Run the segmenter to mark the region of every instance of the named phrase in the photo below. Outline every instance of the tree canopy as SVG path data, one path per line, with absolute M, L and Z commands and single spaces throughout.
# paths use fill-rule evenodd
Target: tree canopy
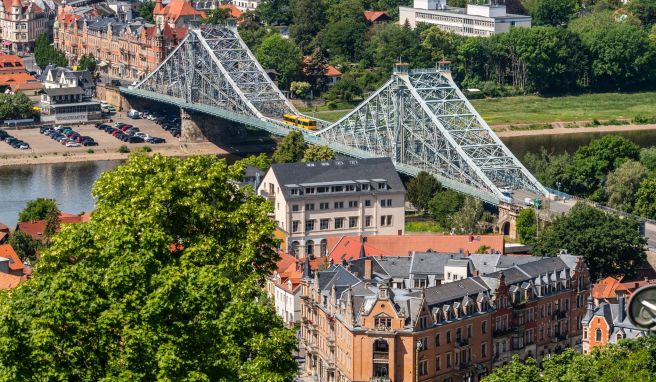
M 335 152 L 327 146 L 310 145 L 304 152 L 302 161 L 305 162 L 316 161 L 331 160 L 335 159 Z
M 259 155 L 251 155 L 239 161 L 242 162 L 241 163 L 255 167 L 263 171 L 267 171 L 271 165 L 272 159 L 264 153 L 260 153 Z
M 155 5 L 155 1 L 151 0 L 145 0 L 139 3 L 138 9 L 139 17 L 142 17 L 145 21 L 150 22 L 154 22 L 153 13 Z
M 530 243 L 535 239 L 537 232 L 537 217 L 534 210 L 531 208 L 524 208 L 517 214 L 516 221 L 516 227 L 517 235 L 520 241 L 525 244 Z
M 274 269 L 277 258 L 273 236 L 274 223 L 267 215 L 271 210 L 271 204 L 248 189 L 241 190 L 233 186 L 243 175 L 243 165 L 228 166 L 224 160 L 209 156 L 181 159 L 156 155 L 150 159 L 144 156 L 131 156 L 124 165 L 102 175 L 92 190 L 98 205 L 90 221 L 65 227 L 53 239 L 52 245 L 42 253 L 32 278 L 10 293 L 0 293 L 0 348 L 5 355 L 0 361 L 0 379 L 8 381 L 48 380 L 131 381 L 142 380 L 217 381 L 288 381 L 296 374 L 296 365 L 292 356 L 295 345 L 294 334 L 285 328 L 259 287 L 263 277 Z
M 305 150 L 305 142 L 302 134 L 297 131 L 293 131 L 278 142 L 272 158 L 275 163 L 287 163 L 300 162 L 303 158 Z
M 95 73 L 97 66 L 96 60 L 92 53 L 87 54 L 83 54 L 78 61 L 78 70 L 86 70 L 90 71 L 92 75 Z
M 413 204 L 416 209 L 424 213 L 428 210 L 429 204 L 431 200 L 437 192 L 441 190 L 441 185 L 437 179 L 432 175 L 424 171 L 420 171 L 417 176 L 409 181 L 406 186 L 406 196 L 409 202 Z
M 18 92 L 14 94 L 10 94 L 0 93 L 0 119 L 16 119 L 29 118 L 33 116 L 33 107 L 34 105 L 30 98 L 25 94 L 21 92 Z
M 58 215 L 60 213 L 57 203 L 54 199 L 46 198 L 38 198 L 27 202 L 25 208 L 19 213 L 18 220 L 21 222 L 29 221 L 42 220 L 46 219 L 51 211 L 55 211 Z
M 645 254 L 644 250 L 645 240 L 639 232 L 638 222 L 631 218 L 621 218 L 616 215 L 604 212 L 584 203 L 577 203 L 567 214 L 554 220 L 535 242 L 534 251 L 539 255 L 554 255 L 561 249 L 565 249 L 575 255 L 583 257 L 589 267 L 593 279 L 609 276 L 623 275 L 628 277 L 635 274 L 635 266 L 645 260 Z
M 276 33 L 268 36 L 263 39 L 256 51 L 256 56 L 261 65 L 265 68 L 270 69 L 274 69 L 278 74 L 278 81 L 281 86 L 287 87 L 298 74 L 300 70 L 303 58 L 302 52 L 292 40 L 283 38 L 280 34 Z
M 51 45 L 48 35 L 45 33 L 41 33 L 37 38 L 35 42 L 34 58 L 37 65 L 42 69 L 51 63 L 61 67 L 64 67 L 68 65 L 68 61 L 66 58 L 65 53 Z

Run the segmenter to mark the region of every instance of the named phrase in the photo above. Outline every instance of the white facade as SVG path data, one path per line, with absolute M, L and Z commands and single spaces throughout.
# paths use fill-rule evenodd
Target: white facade
M 260 1 L 258 0 L 233 0 L 229 2 L 234 5 L 239 9 L 242 11 L 251 11 L 256 9 L 257 8 Z
M 270 278 L 267 278 L 267 295 L 274 303 L 276 314 L 282 318 L 285 325 L 290 326 L 300 320 L 301 313 L 300 296 L 301 289 L 299 285 L 294 286 L 290 280 L 281 283 L 280 275 L 276 273 Z
M 413 30 L 419 23 L 425 23 L 435 25 L 441 29 L 465 36 L 488 36 L 509 31 L 512 27 L 531 27 L 531 16 L 507 14 L 505 5 L 478 5 L 468 4 L 466 8 L 447 7 L 445 0 L 415 0 L 414 7 L 399 7 L 399 14 L 400 26 L 407 22 Z
M 330 236 L 359 235 L 364 236 L 381 234 L 386 235 L 400 235 L 404 233 L 405 219 L 404 207 L 405 199 L 405 190 L 398 180 L 394 182 L 390 179 L 349 179 L 347 175 L 340 181 L 318 182 L 303 184 L 280 184 L 275 172 L 271 168 L 264 177 L 258 189 L 258 194 L 268 197 L 273 204 L 275 220 L 278 228 L 287 235 L 287 248 L 282 249 L 295 256 L 326 256 L 326 238 Z M 396 172 L 392 175 L 398 179 Z M 390 189 L 392 182 L 395 188 Z
M 43 10 L 33 2 L 24 5 L 18 0 L 12 1 L 0 1 L 0 27 L 2 38 L 3 47 L 9 48 L 13 51 L 32 51 L 37 37 L 42 33 L 48 33 L 48 20 Z

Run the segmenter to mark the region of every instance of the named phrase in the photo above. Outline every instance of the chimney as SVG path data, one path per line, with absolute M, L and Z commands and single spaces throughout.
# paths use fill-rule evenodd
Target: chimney
M 618 315 L 617 319 L 619 323 L 623 322 L 625 317 L 625 299 L 624 292 L 619 292 L 617 293 L 618 299 Z
M 368 258 L 364 260 L 364 280 L 367 281 L 371 281 L 372 277 L 372 260 L 369 258 Z

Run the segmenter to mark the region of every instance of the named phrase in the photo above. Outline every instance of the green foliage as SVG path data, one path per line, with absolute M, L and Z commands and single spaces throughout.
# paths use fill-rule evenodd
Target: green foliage
M 260 15 L 262 20 L 268 25 L 290 25 L 292 18 L 292 9 L 290 4 L 290 0 L 264 0 L 257 6 L 257 11 Z
M 264 68 L 273 69 L 277 71 L 279 84 L 283 87 L 287 87 L 294 78 L 297 77 L 300 70 L 303 58 L 301 50 L 296 46 L 292 40 L 283 38 L 280 34 L 274 34 L 265 38 L 257 49 L 256 54 L 257 59 Z
M 90 53 L 91 54 L 83 54 L 80 58 L 78 62 L 78 70 L 87 70 L 92 73 L 91 74 L 95 73 L 97 66 L 97 64 L 94 56 Z
M 9 294 L 1 294 L 0 347 L 7 355 L 0 363 L 0 372 L 4 379 L 17 381 L 38 380 L 132 381 L 136 380 L 219 381 L 289 381 L 295 376 L 297 367 L 292 355 L 295 348 L 295 335 L 284 327 L 260 288 L 264 277 L 274 269 L 277 257 L 273 235 L 274 223 L 267 215 L 271 210 L 270 203 L 247 189 L 241 190 L 233 186 L 243 176 L 243 165 L 228 166 L 224 160 L 210 156 L 181 159 L 157 155 L 152 158 L 137 154 L 113 171 L 104 173 L 92 189 L 98 205 L 91 221 L 65 227 L 42 254 L 31 279 Z
M 466 197 L 463 204 L 462 208 L 448 217 L 448 225 L 452 228 L 455 233 L 462 234 L 468 234 L 481 233 L 485 230 L 481 226 L 480 222 L 483 220 L 484 211 L 483 204 L 480 200 L 470 197 Z
M 640 151 L 640 163 L 644 165 L 648 170 L 652 172 L 656 172 L 656 147 L 651 147 L 649 148 L 645 148 Z
M 608 175 L 605 185 L 605 192 L 608 198 L 608 206 L 627 212 L 632 212 L 638 190 L 642 181 L 648 175 L 648 171 L 641 163 L 631 160 L 625 162 Z
M 512 362 L 499 368 L 494 369 L 492 374 L 484 378 L 482 382 L 503 382 L 507 381 L 524 382 L 599 381 L 603 382 L 638 381 L 651 381 L 656 379 L 656 367 L 654 366 L 656 357 L 656 337 L 652 336 L 629 340 L 621 340 L 619 344 L 610 344 L 603 347 L 596 347 L 588 354 L 579 353 L 570 348 L 543 360 L 540 369 L 531 357 L 523 364 L 517 356 L 513 356 Z
M 325 98 L 331 101 L 336 101 L 351 102 L 363 95 L 363 91 L 353 76 L 348 73 L 342 76 L 335 84 L 331 86 L 329 90 L 324 94 Z
M 221 8 L 217 7 L 206 12 L 206 18 L 202 20 L 202 23 L 210 25 L 224 25 L 227 20 L 231 19 L 230 9 L 226 8 Z
M 153 13 L 155 5 L 155 1 L 151 0 L 145 0 L 141 2 L 140 2 L 138 6 L 138 11 L 139 17 L 141 17 L 146 21 L 152 23 L 154 22 Z
M 305 150 L 305 142 L 301 133 L 297 131 L 290 132 L 290 133 L 277 143 L 276 148 L 272 157 L 274 163 L 290 163 L 299 162 L 303 159 Z
M 37 253 L 40 247 L 40 243 L 29 235 L 21 231 L 16 231 L 10 236 L 9 243 L 15 251 L 22 261 L 27 261 L 33 264 L 37 259 Z
M 327 12 L 328 24 L 326 25 L 322 36 L 321 45 L 335 57 L 343 57 L 351 61 L 356 61 L 360 59 L 364 50 L 365 33 L 367 30 L 367 25 L 364 15 L 364 7 L 361 0 L 342 0 L 327 8 Z
M 421 171 L 406 184 L 406 198 L 420 212 L 425 213 L 428 209 L 430 201 L 441 188 L 439 181 L 432 175 L 424 171 Z
M 267 171 L 271 165 L 272 161 L 265 153 L 261 153 L 258 155 L 252 155 L 240 160 L 241 163 L 253 166 L 263 171 Z
M 566 25 L 572 15 L 574 14 L 577 4 L 576 0 L 537 0 L 533 2 L 532 7 L 528 10 L 533 19 L 532 22 L 537 26 L 543 25 L 558 26 Z
M 535 212 L 532 208 L 524 208 L 519 213 L 516 218 L 516 229 L 518 237 L 521 242 L 526 244 L 530 243 L 535 239 L 537 231 L 537 218 Z
M 335 159 L 335 153 L 331 148 L 324 146 L 312 145 L 306 148 L 304 152 L 302 161 L 305 162 L 316 161 L 331 160 Z
M 308 54 L 312 52 L 319 45 L 317 41 L 320 37 L 319 35 L 325 25 L 325 21 L 323 5 L 322 1 L 308 0 L 295 0 L 292 4 L 292 23 L 289 29 L 290 36 L 296 43 L 303 53 Z
M 54 199 L 46 198 L 38 198 L 27 202 L 25 208 L 19 213 L 18 220 L 21 222 L 31 221 L 42 220 L 46 219 L 51 211 L 53 211 L 59 214 L 60 212 L 58 208 L 57 203 Z
M 240 17 L 238 27 L 239 34 L 242 39 L 247 45 L 251 51 L 256 51 L 264 39 L 269 36 L 278 32 L 275 29 L 266 27 L 262 25 L 262 21 L 260 17 L 260 12 L 256 11 L 245 11 Z
M 405 226 L 405 232 L 445 232 L 444 228 L 438 223 L 433 221 L 406 221 Z
M 21 92 L 18 92 L 14 94 L 0 94 L 0 119 L 15 119 L 28 118 L 33 116 L 33 103 L 28 96 Z
M 549 187 L 556 188 L 558 183 L 565 187 L 568 183 L 566 171 L 571 160 L 571 157 L 566 153 L 559 155 L 547 152 L 543 147 L 538 153 L 527 153 L 523 161 L 527 167 L 536 177 L 541 183 Z
M 448 226 L 448 217 L 462 208 L 464 201 L 464 196 L 456 191 L 449 189 L 448 189 L 435 193 L 429 202 L 428 207 L 431 216 L 442 226 Z
M 629 277 L 635 274 L 635 267 L 645 259 L 644 245 L 645 241 L 638 229 L 638 222 L 631 218 L 621 218 L 613 214 L 607 213 L 583 203 L 578 203 L 565 215 L 556 219 L 536 241 L 534 248 L 537 255 L 556 255 L 560 249 L 566 249 L 572 254 L 583 257 L 587 262 L 593 280 L 603 277 L 621 275 Z
M 43 69 L 49 64 L 54 64 L 58 66 L 64 67 L 68 65 L 68 61 L 66 58 L 65 53 L 51 45 L 48 35 L 46 33 L 42 33 L 36 38 L 34 54 L 36 64 Z
M 143 146 L 141 150 L 146 153 L 152 152 L 152 148 L 150 146 L 146 145 L 147 146 Z
M 388 76 L 399 58 L 413 67 L 423 67 L 427 65 L 429 61 L 425 50 L 421 48 L 418 32 L 412 30 L 408 27 L 399 27 L 391 23 L 374 26 L 370 31 L 371 35 L 365 44 L 366 55 L 367 59 L 371 66 L 384 69 L 385 76 Z
M 656 22 L 656 2 L 652 0 L 631 0 L 628 4 L 628 10 L 634 14 L 645 26 L 653 26 Z
M 298 97 L 301 98 L 305 98 L 311 88 L 311 84 L 307 82 L 303 81 L 292 81 L 290 85 L 290 91 Z
M 123 145 L 119 147 L 118 152 L 121 153 L 129 153 L 130 151 L 130 150 L 127 145 Z
M 635 196 L 635 207 L 634 212 L 639 215 L 651 219 L 656 219 L 656 178 L 651 177 L 644 180 L 641 184 Z

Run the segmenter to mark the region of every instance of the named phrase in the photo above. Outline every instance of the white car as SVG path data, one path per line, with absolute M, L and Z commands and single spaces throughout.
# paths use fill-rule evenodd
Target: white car
M 143 132 L 137 132 L 133 135 L 137 137 L 139 137 L 145 139 L 149 137 L 149 135 Z
M 82 146 L 78 143 L 70 141 L 65 144 L 66 147 L 79 147 Z

